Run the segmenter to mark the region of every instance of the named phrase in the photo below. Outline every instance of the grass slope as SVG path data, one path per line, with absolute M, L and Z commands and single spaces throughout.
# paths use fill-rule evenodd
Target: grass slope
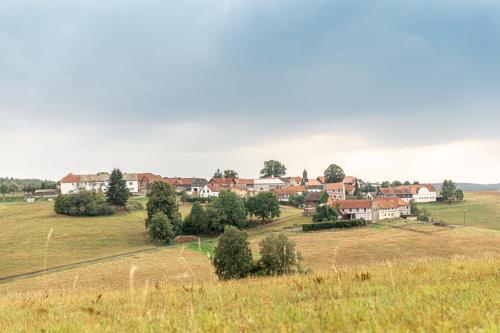
M 130 279 L 130 290 L 110 292 L 102 291 L 73 291 L 4 296 L 0 300 L 1 317 L 0 330 L 36 332 L 44 331 L 77 332 L 107 331 L 112 332 L 330 332 L 406 332 L 410 331 L 429 332 L 498 332 L 500 328 L 500 277 L 500 259 L 495 257 L 476 259 L 456 259 L 452 261 L 423 261 L 415 264 L 381 265 L 346 269 L 335 272 L 276 278 L 249 279 L 231 282 L 171 287 L 161 284 L 137 284 L 134 278 Z
M 500 230 L 500 193 L 496 192 L 490 193 L 466 193 L 464 202 L 456 204 L 430 203 L 424 204 L 419 204 L 419 206 L 426 209 L 431 213 L 433 218 L 437 220 L 442 220 L 448 223 L 462 225 L 464 224 L 464 210 L 465 212 L 465 221 L 466 225 Z

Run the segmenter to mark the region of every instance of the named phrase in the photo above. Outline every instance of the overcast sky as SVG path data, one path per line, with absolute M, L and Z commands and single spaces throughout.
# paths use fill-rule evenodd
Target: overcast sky
M 69 172 L 91 173 L 119 167 L 128 172 L 154 172 L 166 176 L 211 176 L 216 168 L 233 168 L 245 177 L 256 177 L 265 159 L 280 159 L 287 167 L 289 175 L 299 175 L 306 166 L 310 175 L 319 176 L 330 163 L 340 164 L 347 173 L 372 181 L 389 179 L 439 181 L 445 178 L 482 183 L 500 182 L 500 2 L 491 0 L 428 0 L 402 1 L 310 0 L 306 1 L 250 0 L 107 0 L 1 0 L 0 9 L 0 176 L 61 178 Z

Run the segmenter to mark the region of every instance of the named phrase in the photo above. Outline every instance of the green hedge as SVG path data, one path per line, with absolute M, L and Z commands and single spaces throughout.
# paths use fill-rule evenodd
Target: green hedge
M 65 215 L 76 216 L 102 216 L 116 214 L 116 210 L 107 203 L 103 194 L 82 190 L 81 189 L 78 193 L 61 195 L 56 198 L 54 205 L 54 209 L 56 213 Z
M 367 225 L 367 222 L 363 220 L 344 220 L 346 221 L 332 222 L 316 223 L 310 224 L 306 224 L 302 225 L 302 229 L 304 232 L 313 231 L 337 228 L 335 229 L 342 228 L 349 228 L 365 226 Z

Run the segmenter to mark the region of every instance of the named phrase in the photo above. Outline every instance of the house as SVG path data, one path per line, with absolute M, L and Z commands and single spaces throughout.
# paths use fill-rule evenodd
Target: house
M 402 186 L 391 188 L 381 188 L 378 194 L 382 197 L 397 197 L 409 202 L 413 200 L 416 202 L 435 202 L 437 199 L 437 193 L 433 185 L 429 184 L 424 184 L 420 185 L 414 185 Z
M 333 200 L 345 200 L 345 186 L 343 182 L 338 182 L 340 183 L 327 183 L 323 185 L 323 190 L 327 192 Z
M 400 216 L 404 217 L 412 215 L 411 214 L 411 207 L 410 203 L 400 198 L 394 197 L 386 197 L 382 198 L 377 198 L 374 200 L 378 205 L 380 214 L 382 214 L 381 209 L 380 211 L 381 203 L 388 202 L 390 202 L 393 206 L 397 207 L 398 211 L 400 212 Z
M 308 192 L 305 198 L 305 199 L 304 203 L 306 207 L 316 207 L 319 203 L 320 205 L 320 199 L 322 195 L 325 192 Z M 328 196 L 328 199 L 326 203 L 327 205 L 334 206 L 334 202 L 332 198 Z
M 203 187 L 199 192 L 199 197 L 205 198 L 218 197 L 220 192 L 223 190 L 219 185 L 215 184 L 207 184 L 203 186 Z
M 305 186 L 308 192 L 322 192 L 323 190 L 323 184 L 319 181 L 316 179 L 310 179 L 305 182 Z
M 162 180 L 162 178 L 160 175 L 156 175 L 152 173 L 138 173 L 137 176 L 138 176 L 139 184 L 139 195 L 145 196 L 145 195 L 149 194 L 151 190 L 152 184 L 156 181 Z
M 286 184 L 279 178 L 263 178 L 261 179 L 255 179 L 254 182 L 254 189 L 259 192 L 263 192 L 269 191 L 273 189 L 283 188 Z
M 212 178 L 208 183 L 208 184 L 213 185 L 217 185 L 222 189 L 230 190 L 230 189 L 236 185 L 236 183 L 235 179 L 231 178 Z
M 409 204 L 403 200 L 399 198 L 380 198 L 374 201 L 374 203 L 378 209 L 378 214 L 374 214 L 373 218 L 373 222 L 376 222 L 388 219 L 393 219 L 401 217 L 401 210 L 399 209 L 401 204 L 404 206 Z
M 53 198 L 57 197 L 58 193 L 59 192 L 55 189 L 40 189 L 35 191 L 33 196 L 36 198 Z
M 321 176 L 317 177 L 317 179 L 321 184 L 325 184 L 326 182 L 326 180 L 324 176 Z
M 82 175 L 77 175 L 70 173 L 60 180 L 61 188 L 61 194 L 77 193 L 79 190 L 84 189 L 90 191 L 99 191 L 106 192 L 108 186 L 110 175 L 109 173 L 88 174 Z M 133 195 L 139 195 L 139 181 L 138 174 L 134 173 L 124 173 L 123 178 L 126 182 L 126 186 Z
M 273 189 L 270 191 L 274 193 L 278 196 L 278 200 L 281 202 L 288 202 L 290 197 L 296 195 L 303 194 L 301 193 L 306 192 L 306 190 L 304 186 L 288 186 L 283 188 L 277 189 Z
M 346 194 L 351 196 L 354 195 L 356 187 L 357 181 L 356 177 L 350 176 L 346 176 L 343 181 L 346 190 Z
M 296 186 L 301 185 L 302 181 L 302 178 L 298 176 L 294 177 L 281 177 L 280 179 L 284 182 L 286 186 Z
M 378 214 L 378 210 L 376 205 L 373 200 L 339 200 L 334 203 L 338 208 L 342 216 L 342 220 L 355 220 L 362 219 L 366 221 L 372 221 L 374 215 Z
M 245 188 L 245 189 L 249 190 L 250 189 L 254 189 L 254 179 L 235 178 L 234 181 L 236 186 L 237 186 L 241 189 Z

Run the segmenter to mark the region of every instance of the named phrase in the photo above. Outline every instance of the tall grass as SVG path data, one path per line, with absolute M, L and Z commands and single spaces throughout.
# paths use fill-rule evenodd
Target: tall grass
M 151 287 L 146 282 L 141 293 L 131 297 L 128 290 L 108 292 L 77 290 L 7 295 L 0 300 L 0 331 L 56 331 L 71 332 L 94 331 L 127 332 L 330 332 L 403 332 L 410 331 L 433 332 L 466 332 L 471 331 L 498 332 L 500 328 L 500 257 L 490 256 L 473 259 L 457 258 L 450 260 L 426 260 L 415 263 L 366 266 L 295 276 L 259 278 L 238 281 L 216 282 L 196 285 L 170 286 L 165 283 L 157 283 Z

